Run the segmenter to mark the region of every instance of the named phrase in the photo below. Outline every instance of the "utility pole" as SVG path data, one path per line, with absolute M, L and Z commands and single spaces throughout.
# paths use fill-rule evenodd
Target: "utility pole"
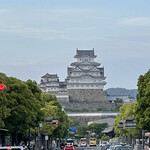
M 40 150 L 41 146 L 41 135 L 40 128 L 42 127 L 42 123 L 39 123 L 38 132 L 38 140 L 39 138 L 38 142 L 39 140 L 38 145 L 38 150 Z
M 30 126 L 29 124 L 28 133 L 28 149 L 30 150 Z

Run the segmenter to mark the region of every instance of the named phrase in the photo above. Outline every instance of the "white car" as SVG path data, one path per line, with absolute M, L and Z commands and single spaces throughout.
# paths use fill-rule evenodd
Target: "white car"
M 23 147 L 21 146 L 10 146 L 6 147 L 0 147 L 0 150 L 23 150 Z
M 104 145 L 108 144 L 110 143 L 108 141 L 101 141 L 103 142 L 99 145 L 102 146 L 106 146 Z

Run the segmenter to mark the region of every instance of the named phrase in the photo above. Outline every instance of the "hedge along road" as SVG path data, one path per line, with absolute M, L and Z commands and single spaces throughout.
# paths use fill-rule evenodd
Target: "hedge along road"
M 68 117 L 81 116 L 117 116 L 118 113 L 114 112 L 103 112 L 101 113 L 67 113 Z

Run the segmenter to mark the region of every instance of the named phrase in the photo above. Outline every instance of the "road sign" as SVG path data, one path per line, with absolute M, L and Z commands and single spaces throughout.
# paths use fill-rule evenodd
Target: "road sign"
M 77 131 L 78 130 L 74 127 L 70 127 L 72 128 L 69 128 L 69 133 L 76 133 Z
M 45 135 L 45 140 L 48 140 L 48 135 Z

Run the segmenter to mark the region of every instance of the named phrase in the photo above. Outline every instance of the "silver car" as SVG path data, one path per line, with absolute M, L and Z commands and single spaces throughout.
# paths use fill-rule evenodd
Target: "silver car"
M 125 145 L 127 146 L 125 146 L 118 145 L 114 146 L 114 149 L 112 150 L 132 150 L 134 149 L 130 146 Z

